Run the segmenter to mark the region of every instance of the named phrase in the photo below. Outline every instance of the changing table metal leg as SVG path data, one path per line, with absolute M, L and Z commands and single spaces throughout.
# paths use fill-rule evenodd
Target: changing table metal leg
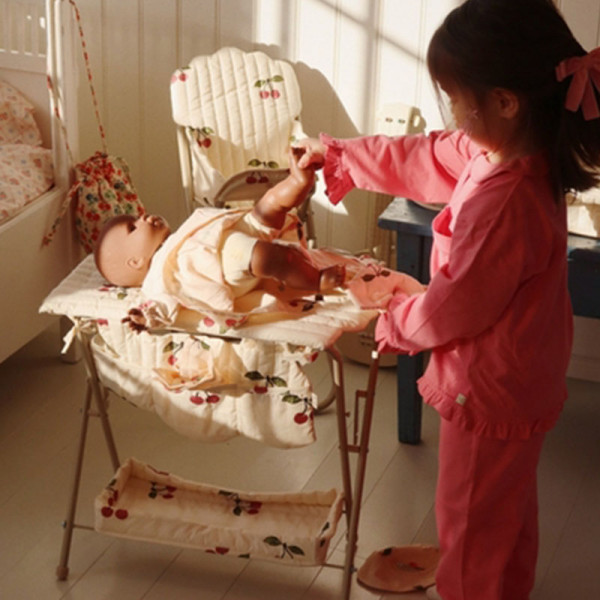
M 84 403 L 82 409 L 82 418 L 74 472 L 68 506 L 67 515 L 64 524 L 64 530 L 59 564 L 56 570 L 56 575 L 59 580 L 66 580 L 69 572 L 68 566 L 68 562 L 73 531 L 75 524 L 74 522 L 80 481 L 85 448 L 85 443 L 90 413 L 92 389 L 88 380 Z
M 347 416 L 344 392 L 342 360 L 338 351 L 333 348 L 328 350 L 333 360 L 333 367 L 334 383 L 336 390 L 338 430 L 341 467 L 345 499 L 347 526 L 347 543 L 345 556 L 342 600 L 349 600 L 352 576 L 355 569 L 354 562 L 357 546 L 358 530 L 371 428 L 373 411 L 373 407 L 379 360 L 377 352 L 372 353 L 367 391 L 356 391 L 356 402 L 354 414 L 355 424 L 352 444 L 348 443 L 346 416 Z M 350 475 L 349 452 L 358 452 L 353 491 Z M 364 399 L 363 413 L 359 424 L 359 399 Z
M 69 572 L 68 561 L 74 528 L 92 529 L 75 523 L 75 516 L 85 450 L 89 420 L 90 416 L 96 416 L 100 418 L 112 465 L 115 471 L 120 464 L 107 412 L 107 395 L 99 380 L 90 346 L 90 337 L 82 331 L 78 332 L 87 373 L 87 385 L 85 397 L 82 409 L 82 417 L 73 478 L 68 504 L 67 514 L 64 524 L 64 531 L 59 564 L 56 570 L 58 580 L 66 580 Z M 96 411 L 92 410 L 92 399 L 94 400 Z
M 107 412 L 107 392 L 100 382 L 95 362 L 91 348 L 91 338 L 87 333 L 81 332 L 79 336 L 85 361 L 85 365 L 88 375 L 88 380 L 91 386 L 96 406 L 98 412 L 95 416 L 99 416 L 102 426 L 104 435 L 108 448 L 114 472 L 120 467 L 120 461 L 117 452 Z
M 339 352 L 336 348 L 329 348 L 328 352 L 332 359 L 332 367 L 333 383 L 335 390 L 336 410 L 338 430 L 338 440 L 340 453 L 341 467 L 341 471 L 345 500 L 345 504 L 347 525 L 349 528 L 350 522 L 350 515 L 352 508 L 352 486 L 350 472 L 348 438 L 346 416 L 347 418 L 344 387 L 343 382 L 343 360 Z
M 352 509 L 348 534 L 348 550 L 346 556 L 346 570 L 352 569 L 357 548 L 359 519 L 360 515 L 366 470 L 367 456 L 369 449 L 370 436 L 373 412 L 373 408 L 378 369 L 378 354 L 373 351 L 370 368 L 367 392 L 357 391 L 357 398 L 364 398 L 365 402 L 359 431 L 355 429 L 355 435 L 359 434 L 360 440 L 357 447 L 356 436 L 351 450 L 358 452 Z M 344 591 L 344 597 L 348 599 L 350 591 L 350 580 L 348 577 L 347 586 Z M 358 420 L 358 401 L 355 417 Z

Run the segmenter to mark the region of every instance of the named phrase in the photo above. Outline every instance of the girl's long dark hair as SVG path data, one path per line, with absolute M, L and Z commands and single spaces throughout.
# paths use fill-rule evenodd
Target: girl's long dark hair
M 468 0 L 448 15 L 431 40 L 427 57 L 429 72 L 435 84 L 447 79 L 482 98 L 487 90 L 502 88 L 515 92 L 522 98 L 525 109 L 523 124 L 531 140 L 538 146 L 546 150 L 550 159 L 555 188 L 561 194 L 569 190 L 583 191 L 600 183 L 600 119 L 586 121 L 581 111 L 571 112 L 564 107 L 571 76 L 558 83 L 555 72 L 556 67 L 563 59 L 586 54 L 551 0 Z

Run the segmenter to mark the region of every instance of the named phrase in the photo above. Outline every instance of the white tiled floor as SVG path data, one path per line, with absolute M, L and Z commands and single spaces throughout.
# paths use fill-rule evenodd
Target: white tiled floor
M 0 598 L 8 600 L 100 600 L 158 600 L 166 597 L 172 600 L 339 600 L 341 571 L 328 568 L 292 568 L 262 562 L 223 558 L 197 551 L 109 538 L 84 529 L 75 531 L 70 561 L 69 581 L 57 582 L 54 571 L 58 562 L 67 491 L 77 439 L 84 382 L 83 364 L 69 365 L 57 360 L 58 337 L 52 328 L 0 365 L 0 465 L 3 475 L 0 498 Z M 600 462 L 600 384 L 570 380 L 570 400 L 557 428 L 549 435 L 540 466 L 541 542 L 537 587 L 531 600 L 594 600 L 600 597 L 600 478 L 597 473 Z M 133 456 L 190 479 L 253 490 L 322 489 L 340 485 L 335 417 L 332 409 L 317 417 L 318 442 L 304 449 L 281 451 L 240 439 L 217 445 L 191 443 L 168 429 L 154 416 L 114 398 L 109 409 L 121 457 Z M 372 552 L 387 546 L 437 542 L 432 508 L 435 485 L 438 418 L 428 407 L 424 410 L 423 441 L 418 447 L 399 444 L 396 438 L 394 369 L 380 371 L 360 527 L 357 566 Z M 79 520 L 91 522 L 92 499 L 112 475 L 99 424 L 92 423 L 79 502 Z M 353 583 L 352 600 L 377 600 L 381 598 L 424 599 L 422 592 L 398 595 L 373 593 Z M 347 387 L 352 389 L 367 376 L 365 367 L 346 364 Z M 327 390 L 326 370 L 319 361 L 313 368 L 317 391 Z M 344 535 L 338 535 L 332 561 L 343 562 Z

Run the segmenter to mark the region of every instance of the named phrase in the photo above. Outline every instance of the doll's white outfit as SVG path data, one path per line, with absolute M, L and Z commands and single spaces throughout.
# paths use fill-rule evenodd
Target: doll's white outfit
M 294 244 L 303 247 L 304 243 L 301 225 L 297 217 L 288 213 L 283 227 L 277 229 L 264 226 L 252 215 L 251 210 L 227 210 L 211 207 L 203 207 L 195 210 L 177 230 L 170 235 L 154 256 L 142 286 L 143 293 L 162 307 L 162 311 L 167 321 L 172 321 L 172 315 L 180 306 L 199 311 L 236 312 L 235 300 L 246 294 L 256 287 L 260 281 L 248 270 L 254 244 L 260 240 Z

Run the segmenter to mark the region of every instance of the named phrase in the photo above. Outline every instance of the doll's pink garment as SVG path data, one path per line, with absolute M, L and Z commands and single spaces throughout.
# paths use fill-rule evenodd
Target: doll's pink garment
M 382 352 L 416 353 L 429 348 L 433 350 L 425 375 L 419 380 L 419 389 L 427 403 L 435 407 L 443 417 L 475 433 L 505 439 L 527 439 L 532 433 L 550 430 L 557 419 L 567 394 L 565 381 L 572 340 L 572 316 L 567 287 L 566 241 L 567 237 L 565 204 L 554 200 L 544 157 L 534 156 L 495 166 L 463 132 L 438 132 L 433 134 L 390 138 L 379 136 L 342 140 L 320 137 L 327 147 L 324 172 L 330 199 L 336 204 L 353 186 L 423 201 L 448 204 L 433 222 L 434 241 L 431 259 L 431 281 L 425 293 L 393 299 L 377 323 L 376 336 Z
M 280 229 L 265 227 L 251 217 L 249 210 L 226 210 L 212 207 L 203 207 L 195 210 L 177 230 L 171 234 L 152 259 L 151 266 L 142 286 L 145 296 L 162 305 L 162 312 L 167 321 L 172 320 L 172 316 L 180 305 L 193 310 L 204 311 L 234 312 L 234 304 L 241 291 L 226 282 L 223 272 L 221 251 L 224 242 L 232 231 L 241 232 L 248 236 L 267 241 L 278 240 L 301 244 L 298 234 L 298 218 L 287 214 L 284 226 Z M 240 287 L 248 291 L 253 287 L 249 276 Z

